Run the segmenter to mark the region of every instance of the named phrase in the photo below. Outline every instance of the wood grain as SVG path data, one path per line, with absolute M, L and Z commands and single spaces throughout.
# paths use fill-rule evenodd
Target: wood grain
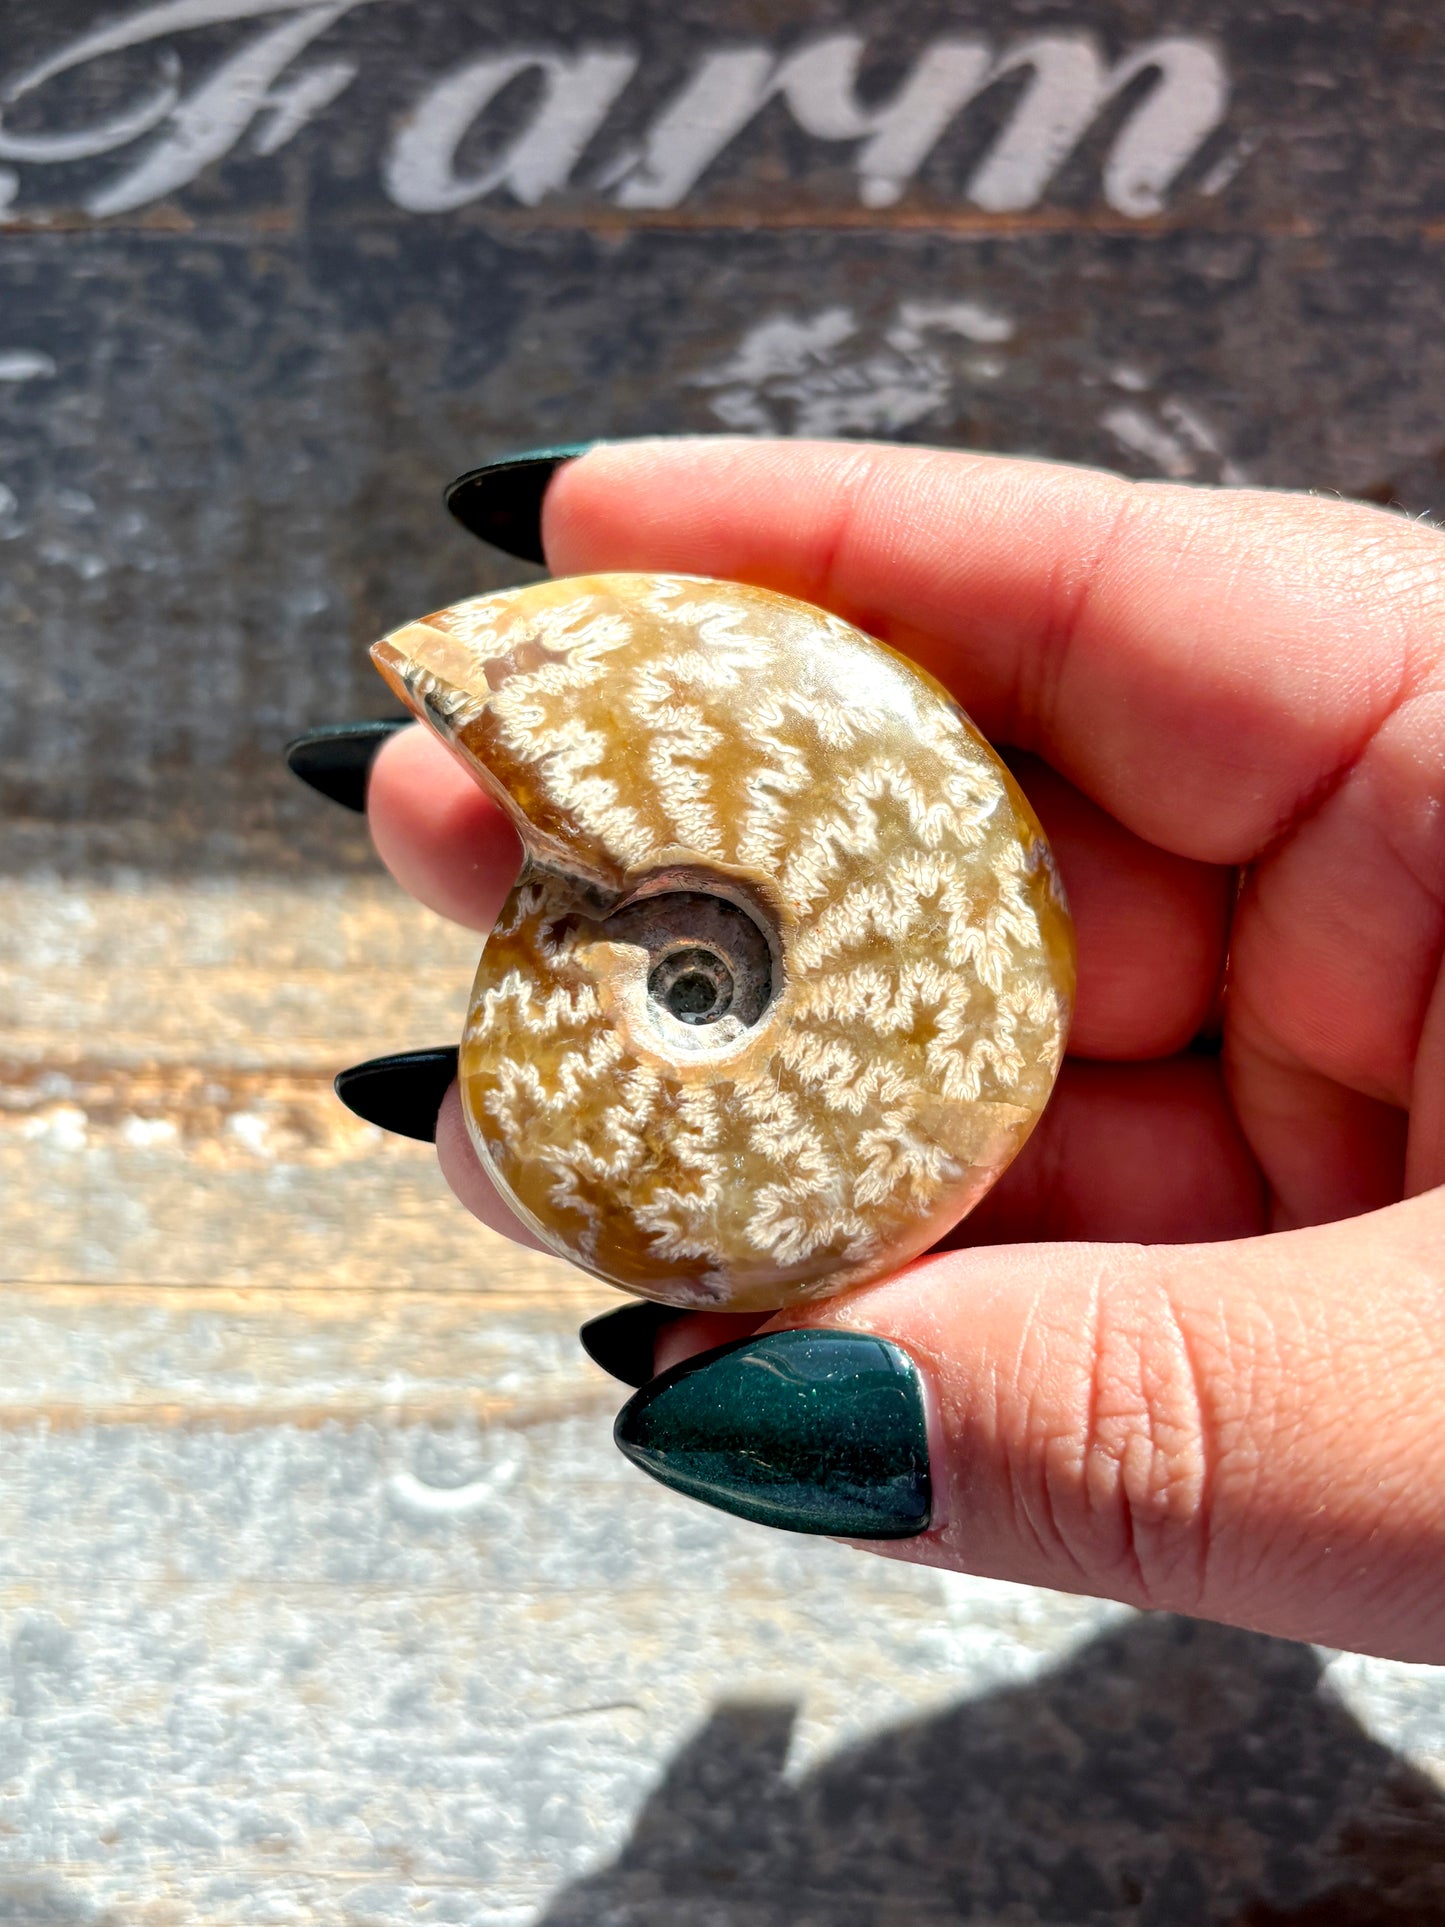
M 1441 1919 L 1445 1687 L 1429 1670 L 1320 1659 L 1270 1641 L 1139 1621 L 1103 1604 L 926 1572 L 741 1525 L 652 1488 L 611 1449 L 608 1426 L 623 1393 L 580 1354 L 575 1324 L 612 1295 L 562 1266 L 512 1249 L 468 1220 L 446 1195 L 429 1152 L 356 1123 L 331 1097 L 327 1073 L 344 1059 L 453 1034 L 475 948 L 377 878 L 327 884 L 55 879 L 9 887 L 0 919 L 0 1169 L 5 1225 L 0 1323 L 0 1921 L 153 1927 L 345 1927 L 402 1920 L 546 1927 L 939 1923 L 988 1915 L 1029 1923 L 1061 1916 L 1132 1924 L 1188 1870 L 1192 1921 L 1280 1924 L 1313 1893 L 1364 1899 L 1385 1922 Z
M 1445 344 L 1439 330 L 1445 166 L 1445 26 L 1427 0 L 1300 0 L 1284 9 L 1218 0 L 914 0 L 905 17 L 883 0 L 823 12 L 801 0 L 685 0 L 618 11 L 595 0 L 539 0 L 522 23 L 502 0 L 369 0 L 324 17 L 272 84 L 297 107 L 319 76 L 340 88 L 279 130 L 264 86 L 229 93 L 228 138 L 196 142 L 129 207 L 113 206 L 114 185 L 155 162 L 163 128 L 68 163 L 1 162 L 0 621 L 14 665 L 0 710 L 0 863 L 109 862 L 204 874 L 361 865 L 354 826 L 310 811 L 279 770 L 280 743 L 309 723 L 387 711 L 364 651 L 398 622 L 529 573 L 449 527 L 437 501 L 447 479 L 498 452 L 609 435 L 720 432 L 877 436 L 1109 464 L 1131 474 L 1321 489 L 1434 512 L 1445 476 Z M 396 143 L 440 85 L 530 51 L 566 61 L 590 49 L 634 64 L 615 99 L 574 90 L 568 167 L 543 190 L 492 179 L 490 160 L 527 132 L 547 93 L 535 72 L 478 113 L 456 157 L 462 197 L 427 209 L 396 180 Z M 860 60 L 856 93 L 812 60 L 813 113 L 774 97 L 717 122 L 717 152 L 669 207 L 623 192 L 623 179 L 705 61 L 792 59 L 843 32 Z M 161 31 L 124 54 L 82 61 L 6 109 L 7 132 L 59 134 L 103 125 L 170 59 L 184 101 L 285 23 L 255 0 L 228 24 Z M 1035 91 L 1018 65 L 958 110 L 891 205 L 868 193 L 848 116 L 877 110 L 933 47 L 981 44 L 1003 62 L 1046 57 L 1055 80 Z M 1146 74 L 1111 92 L 1114 67 L 1160 39 L 1186 45 L 1228 93 L 1157 209 L 1121 204 L 1108 163 L 1150 92 Z M 0 30 L 0 77 L 8 84 L 80 43 L 102 20 L 93 0 L 8 0 Z M 979 176 L 1014 126 L 1028 191 L 984 194 Z M 1050 168 L 1050 127 L 1078 132 Z M 115 19 L 140 18 L 141 0 L 116 0 Z
M 333 1072 L 370 1055 L 458 1037 L 478 941 L 404 900 L 378 877 L 346 887 L 283 883 L 202 887 L 135 879 L 123 887 L 31 881 L 10 888 L 0 955 L 0 1167 L 9 1233 L 0 1272 L 11 1280 L 297 1287 L 453 1290 L 521 1303 L 551 1297 L 573 1309 L 606 1297 L 563 1265 L 522 1252 L 473 1223 L 448 1196 L 429 1151 L 352 1118 L 331 1093 Z

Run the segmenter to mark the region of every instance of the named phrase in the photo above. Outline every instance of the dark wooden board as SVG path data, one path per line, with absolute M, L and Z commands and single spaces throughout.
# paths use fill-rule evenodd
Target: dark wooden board
M 364 645 L 399 619 L 522 571 L 469 545 L 437 509 L 441 482 L 498 450 L 599 435 L 724 429 L 896 436 L 1118 464 L 1129 472 L 1335 490 L 1428 512 L 1445 487 L 1445 351 L 1439 326 L 1445 241 L 1445 18 L 1424 0 L 1087 0 L 848 5 L 492 5 L 483 0 L 363 0 L 303 8 L 273 0 L 172 0 L 158 8 L 9 0 L 0 23 L 0 72 L 12 94 L 0 135 L 0 629 L 7 668 L 0 727 L 0 796 L 10 862 L 111 859 L 190 868 L 363 861 L 361 843 L 282 784 L 276 745 L 308 721 L 387 711 Z M 897 143 L 925 123 L 938 139 L 910 159 Z M 59 161 L 64 140 L 107 151 Z

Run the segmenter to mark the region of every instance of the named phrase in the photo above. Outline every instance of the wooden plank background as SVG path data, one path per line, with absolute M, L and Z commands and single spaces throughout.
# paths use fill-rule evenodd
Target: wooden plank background
M 1441 249 L 1445 239 L 1445 26 L 1421 0 L 1093 0 L 753 6 L 750 0 L 540 0 L 526 15 L 480 0 L 9 1 L 0 15 L 0 1549 L 0 1923 L 176 1927 L 193 1923 L 546 1923 L 548 1927 L 887 1927 L 957 1921 L 1208 1927 L 1411 1927 L 1445 1920 L 1445 1681 L 1439 1675 L 917 1570 L 727 1522 L 648 1486 L 610 1447 L 618 1390 L 584 1361 L 573 1333 L 606 1293 L 479 1230 L 447 1198 L 429 1153 L 353 1121 L 329 1095 L 340 1064 L 456 1036 L 475 950 L 378 876 L 361 827 L 284 778 L 279 746 L 306 723 L 387 711 L 364 645 L 406 615 L 526 573 L 447 527 L 436 498 L 448 475 L 508 446 L 661 429 L 880 434 L 1110 462 L 1134 473 L 1324 488 L 1430 512 L 1443 485 Z M 905 167 L 887 110 L 907 80 L 972 63 L 978 87 Z M 677 184 L 702 87 L 714 102 L 697 178 Z

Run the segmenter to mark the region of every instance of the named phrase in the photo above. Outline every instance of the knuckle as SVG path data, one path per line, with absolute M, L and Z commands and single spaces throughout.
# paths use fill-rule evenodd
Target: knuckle
M 1032 1502 L 1026 1508 L 1085 1585 L 1148 1607 L 1198 1612 L 1209 1590 L 1211 1501 L 1219 1467 L 1206 1377 L 1215 1365 L 1212 1338 L 1179 1312 L 1164 1285 L 1134 1273 L 1113 1271 L 1095 1286 L 1087 1317 L 1059 1335 L 1050 1367 L 1027 1400 L 1026 1445 L 1020 1460 Z

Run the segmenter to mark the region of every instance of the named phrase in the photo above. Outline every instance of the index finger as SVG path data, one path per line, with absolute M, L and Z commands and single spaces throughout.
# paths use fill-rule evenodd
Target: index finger
M 828 607 L 921 663 L 955 691 L 988 736 L 1038 752 L 1139 835 L 1178 854 L 1218 863 L 1245 863 L 1276 839 L 1354 761 L 1401 700 L 1445 612 L 1445 544 L 1438 533 L 1382 511 L 1306 496 L 1135 483 L 1102 472 L 1022 460 L 883 446 L 702 438 L 598 445 L 560 469 L 545 498 L 543 529 L 548 562 L 559 575 L 602 569 L 676 570 L 759 583 Z

